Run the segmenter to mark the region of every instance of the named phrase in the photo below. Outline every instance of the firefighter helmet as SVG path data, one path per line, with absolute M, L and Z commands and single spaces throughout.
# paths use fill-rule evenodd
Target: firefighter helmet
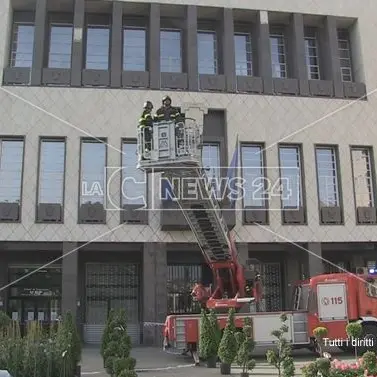
M 170 97 L 167 95 L 163 97 L 162 101 L 163 105 L 166 101 L 169 101 L 171 103 L 172 102 Z
M 153 109 L 153 105 L 151 101 L 146 101 L 143 106 L 143 109 Z

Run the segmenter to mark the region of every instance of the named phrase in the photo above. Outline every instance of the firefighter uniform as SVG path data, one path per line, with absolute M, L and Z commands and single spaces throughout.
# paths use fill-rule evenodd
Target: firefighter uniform
M 169 96 L 165 96 L 162 101 L 162 106 L 157 110 L 156 115 L 158 121 L 172 121 L 179 122 L 181 119 L 181 115 L 177 108 L 171 106 L 171 99 Z
M 138 124 L 139 129 L 144 130 L 144 152 L 147 152 L 151 150 L 151 147 L 153 130 L 152 130 L 154 118 L 151 113 L 153 109 L 153 104 L 149 101 L 147 101 L 144 105 L 142 114 L 139 120 L 139 126 Z

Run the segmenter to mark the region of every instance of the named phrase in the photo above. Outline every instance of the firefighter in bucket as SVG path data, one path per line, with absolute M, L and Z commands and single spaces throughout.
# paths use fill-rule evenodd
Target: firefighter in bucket
M 142 159 L 145 159 L 149 154 L 152 149 L 153 127 L 154 116 L 152 114 L 153 109 L 153 105 L 151 101 L 145 101 L 142 114 L 140 118 L 138 127 L 144 137 L 143 138 L 143 142 L 144 140 Z

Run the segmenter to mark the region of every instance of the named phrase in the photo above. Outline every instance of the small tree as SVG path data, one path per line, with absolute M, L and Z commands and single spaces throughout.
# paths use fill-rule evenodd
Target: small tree
M 235 313 L 234 309 L 230 309 L 225 329 L 219 346 L 218 354 L 220 358 L 221 362 L 221 374 L 228 375 L 230 374 L 231 365 L 235 358 L 237 354 L 237 341 L 235 337 L 235 328 L 234 319 Z
M 112 330 L 111 323 L 113 319 L 115 314 L 115 310 L 113 309 L 111 309 L 108 315 L 108 316 L 105 327 L 102 337 L 101 346 L 101 356 L 104 357 L 104 353 L 110 340 L 109 339 L 111 331 Z
M 357 340 L 362 334 L 363 329 L 361 324 L 358 322 L 352 322 L 348 324 L 347 323 L 346 330 L 347 334 L 351 341 L 351 343 L 354 338 L 356 340 L 356 344 L 357 344 Z M 357 360 L 357 346 L 355 346 L 355 357 Z
M 216 342 L 216 356 L 217 354 L 218 348 L 220 344 L 221 340 L 222 334 L 219 324 L 216 312 L 212 309 L 213 310 L 210 310 L 208 318 L 212 328 L 213 329 Z
M 252 327 L 249 325 L 245 325 L 242 333 L 237 333 L 235 338 L 238 338 L 238 343 L 240 344 L 236 358 L 237 363 L 242 369 L 241 377 L 248 377 L 249 373 L 248 372 L 254 370 L 256 363 L 254 359 L 252 359 L 252 351 L 254 350 L 255 346 L 254 340 L 252 338 Z
M 63 318 L 63 324 L 65 331 L 69 332 L 71 335 L 71 340 L 72 344 L 71 348 L 72 356 L 76 365 L 81 361 L 81 356 L 82 350 L 80 337 L 77 328 L 76 324 L 72 315 L 71 312 L 67 312 Z
M 323 357 L 324 341 L 328 333 L 328 332 L 327 328 L 323 327 L 318 327 L 313 330 L 314 339 L 315 338 L 318 349 L 319 356 L 322 358 Z
M 289 329 L 286 323 L 287 322 L 287 318 L 286 314 L 282 314 L 280 317 L 282 324 L 279 330 L 275 330 L 270 334 L 277 338 L 277 349 L 268 350 L 266 354 L 267 360 L 269 364 L 275 367 L 278 371 L 278 376 L 293 377 L 295 373 L 295 368 L 292 356 L 291 355 L 292 349 L 285 336 Z
M 108 373 L 112 376 L 118 377 L 122 375 L 124 377 L 133 377 L 135 373 L 134 369 L 136 364 L 136 360 L 130 357 L 131 345 L 131 340 L 127 332 L 127 322 L 126 313 L 123 309 L 113 313 L 111 320 L 108 327 L 108 331 L 106 337 L 106 344 L 103 354 L 105 367 Z
M 206 310 L 202 310 L 201 316 L 200 327 L 200 332 L 199 347 L 200 357 L 207 360 L 207 365 L 210 369 L 216 367 L 216 361 L 218 345 L 216 336 L 213 325 L 210 321 L 205 311 Z
M 362 361 L 362 366 L 367 372 L 367 376 L 376 376 L 377 374 L 377 362 L 376 355 L 375 353 L 371 351 L 367 351 L 363 356 Z

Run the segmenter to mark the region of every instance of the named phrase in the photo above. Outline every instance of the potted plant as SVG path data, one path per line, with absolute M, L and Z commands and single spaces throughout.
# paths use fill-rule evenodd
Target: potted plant
M 240 373 L 240 377 L 249 377 L 249 372 L 255 368 L 256 363 L 254 359 L 252 359 L 252 352 L 255 346 L 254 340 L 252 338 L 252 327 L 249 325 L 245 325 L 242 333 L 236 333 L 236 338 L 238 338 L 238 343 L 240 344 L 236 358 L 237 364 L 242 368 L 242 372 Z
M 220 370 L 222 375 L 230 375 L 232 362 L 234 361 L 237 354 L 237 341 L 235 336 L 234 313 L 235 315 L 234 309 L 230 309 L 228 317 L 227 322 L 219 347 L 218 354 L 221 362 L 220 366 Z
M 214 332 L 215 337 L 216 341 L 216 356 L 217 354 L 218 348 L 220 344 L 221 340 L 222 334 L 219 324 L 216 312 L 212 309 L 211 309 L 208 316 L 209 320 L 209 321 Z
M 325 339 L 328 333 L 328 332 L 327 328 L 323 327 L 318 327 L 313 330 L 313 334 L 316 341 L 316 344 L 318 348 L 318 352 L 320 357 L 322 358 L 323 356 L 324 339 Z
M 214 330 L 213 326 L 210 321 L 205 311 L 203 309 L 201 315 L 200 328 L 199 349 L 200 357 L 206 360 L 207 366 L 209 368 L 216 368 L 217 351 L 218 345 L 216 336 Z
M 357 345 L 357 340 L 362 334 L 363 329 L 361 324 L 357 322 L 350 322 L 352 323 L 348 323 L 346 327 L 346 331 L 348 336 L 351 340 L 355 339 Z M 355 353 L 355 357 L 357 360 L 357 346 L 354 347 Z
M 285 337 L 285 334 L 288 333 L 289 329 L 286 323 L 287 322 L 287 318 L 286 314 L 283 314 L 279 317 L 282 323 L 281 327 L 277 330 L 272 331 L 271 335 L 276 336 L 276 343 L 277 347 L 275 349 L 271 349 L 267 351 L 266 355 L 268 363 L 276 368 L 278 372 L 278 376 L 281 377 L 282 375 L 285 377 L 293 377 L 295 373 L 295 367 L 293 359 L 291 355 L 292 348 L 288 341 Z

